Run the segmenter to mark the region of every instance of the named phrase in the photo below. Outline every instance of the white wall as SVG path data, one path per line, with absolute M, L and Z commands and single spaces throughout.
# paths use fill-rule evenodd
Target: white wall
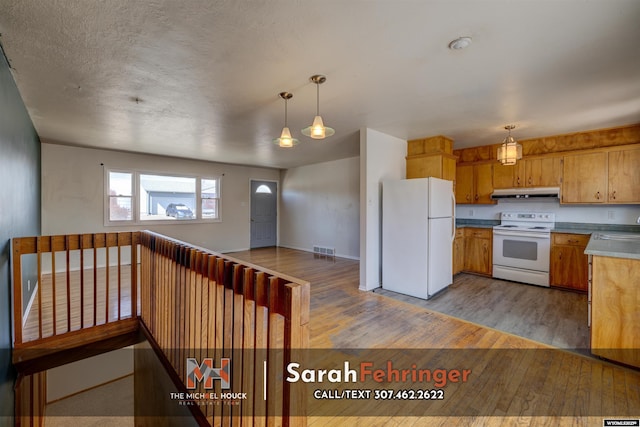
M 404 179 L 406 167 L 407 141 L 369 129 L 361 129 L 360 134 L 360 289 L 366 291 L 381 287 L 381 182 L 386 179 Z
M 458 204 L 456 212 L 457 218 L 474 219 L 486 219 L 499 220 L 499 214 L 503 211 L 555 212 L 557 222 L 616 224 L 636 225 L 636 220 L 640 215 L 640 205 L 610 205 L 604 206 L 582 205 L 560 205 L 559 200 L 549 201 L 526 201 L 528 202 L 506 200 L 500 201 L 495 205 L 476 205 Z
M 159 233 L 219 252 L 247 249 L 250 244 L 250 179 L 279 180 L 280 170 L 274 169 L 230 165 L 210 162 L 74 147 L 42 143 L 42 235 L 123 231 L 149 229 Z M 134 226 L 104 226 L 103 212 L 104 192 L 104 167 L 142 170 L 152 172 L 164 172 L 180 174 L 209 175 L 222 175 L 222 222 L 216 223 L 145 224 Z
M 316 245 L 335 248 L 336 256 L 358 259 L 359 255 L 359 196 L 360 162 L 359 157 L 343 159 L 289 169 L 281 172 L 280 237 L 279 245 L 309 251 Z

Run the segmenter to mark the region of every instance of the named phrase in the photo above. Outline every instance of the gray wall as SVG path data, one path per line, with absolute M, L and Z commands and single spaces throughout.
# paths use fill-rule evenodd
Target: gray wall
M 40 234 L 40 142 L 26 110 L 0 47 L 0 271 L 0 397 L 0 426 L 13 426 L 14 398 L 13 390 L 15 375 L 11 362 L 12 324 L 11 318 L 10 261 L 10 238 Z M 28 300 L 29 294 L 24 297 Z
M 286 170 L 281 173 L 280 234 L 279 245 L 312 252 L 314 245 L 334 248 L 337 256 L 358 259 L 359 253 L 359 157 L 344 159 L 298 167 Z
M 280 171 L 276 169 L 223 164 L 205 161 L 182 159 L 160 156 L 75 147 L 48 143 L 44 138 L 41 145 L 42 155 L 42 235 L 127 231 L 147 229 L 218 252 L 227 252 L 248 249 L 250 245 L 250 180 L 278 180 Z M 133 169 L 149 172 L 160 172 L 179 175 L 221 176 L 221 222 L 187 222 L 169 221 L 165 223 L 104 226 L 104 168 Z

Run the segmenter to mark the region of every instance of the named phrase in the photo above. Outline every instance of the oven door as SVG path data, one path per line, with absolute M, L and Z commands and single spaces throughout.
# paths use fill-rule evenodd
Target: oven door
M 493 265 L 544 272 L 549 273 L 550 255 L 550 234 L 531 231 L 520 232 L 518 231 L 513 231 L 493 230 Z

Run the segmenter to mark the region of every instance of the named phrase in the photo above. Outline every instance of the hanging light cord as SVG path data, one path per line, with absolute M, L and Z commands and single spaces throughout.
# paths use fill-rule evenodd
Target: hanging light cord
M 287 125 L 287 106 L 288 100 L 289 99 L 285 98 L 285 127 L 289 127 Z

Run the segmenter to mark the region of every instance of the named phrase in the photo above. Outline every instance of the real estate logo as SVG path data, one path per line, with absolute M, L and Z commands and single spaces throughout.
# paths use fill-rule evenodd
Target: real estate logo
M 196 389 L 198 382 L 204 381 L 204 389 L 213 389 L 213 380 L 220 380 L 222 389 L 230 389 L 230 358 L 221 358 L 221 365 L 218 369 L 213 367 L 213 358 L 204 358 L 199 365 L 197 358 L 186 358 L 186 376 L 187 380 L 186 389 Z

